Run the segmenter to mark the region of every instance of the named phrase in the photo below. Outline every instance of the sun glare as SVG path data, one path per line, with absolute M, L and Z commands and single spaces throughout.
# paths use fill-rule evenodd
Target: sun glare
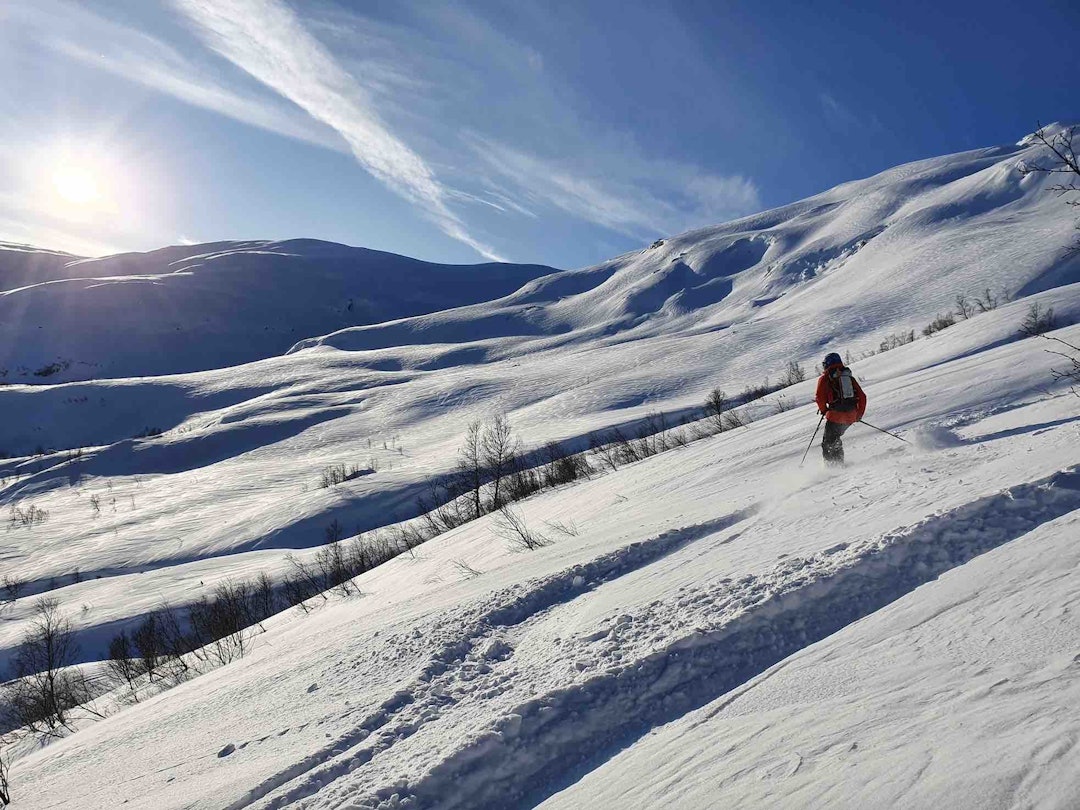
M 100 197 L 100 190 L 98 181 L 93 172 L 84 167 L 68 165 L 56 167 L 52 174 L 52 182 L 57 193 L 66 202 L 80 206 L 88 206 L 96 202 Z

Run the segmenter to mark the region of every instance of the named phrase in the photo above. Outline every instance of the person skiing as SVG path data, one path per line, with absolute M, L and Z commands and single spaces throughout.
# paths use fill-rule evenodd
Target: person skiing
M 867 398 L 861 387 L 850 371 L 844 364 L 838 353 L 828 353 L 823 362 L 824 371 L 817 382 L 816 401 L 820 413 L 825 417 L 826 425 L 822 442 L 823 457 L 826 464 L 840 466 L 844 465 L 843 435 L 851 424 L 861 420 L 867 405 Z

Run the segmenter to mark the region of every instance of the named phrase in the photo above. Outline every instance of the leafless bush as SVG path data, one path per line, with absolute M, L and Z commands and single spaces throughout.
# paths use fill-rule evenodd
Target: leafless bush
M 923 328 L 922 333 L 925 336 L 930 336 L 951 326 L 956 324 L 956 319 L 954 313 L 948 313 L 944 315 L 938 313 L 933 320 L 927 326 Z
M 252 588 L 251 596 L 253 617 L 256 623 L 262 626 L 262 621 L 276 613 L 278 605 L 277 594 L 272 580 L 266 572 L 261 572 L 256 579 Z
M 10 780 L 10 756 L 7 749 L 8 739 L 0 738 L 0 806 L 5 807 L 11 803 Z
M 100 497 L 95 494 L 90 497 L 89 501 L 92 511 L 93 518 L 96 518 L 100 516 L 101 506 Z
M 107 671 L 113 680 L 119 684 L 126 684 L 133 699 L 138 703 L 137 681 L 145 672 L 140 658 L 137 654 L 135 648 L 126 632 L 122 630 L 109 644 L 108 652 Z
M 545 521 L 545 525 L 552 530 L 569 537 L 577 537 L 580 533 L 576 523 L 572 520 L 566 522 L 553 520 L 551 521 Z
M 1004 297 L 1007 301 L 1007 296 L 1000 293 L 993 293 L 990 288 L 986 288 L 974 301 L 975 306 L 981 314 L 997 308 Z
M 1051 137 L 1040 124 L 1034 134 L 1034 139 L 1049 151 L 1049 155 L 1042 160 L 1032 161 L 1025 161 L 1017 168 L 1023 177 L 1035 173 L 1054 175 L 1065 175 L 1069 182 L 1055 183 L 1049 190 L 1061 197 L 1070 197 L 1080 192 L 1080 186 L 1074 176 L 1080 177 L 1080 164 L 1073 145 L 1077 127 L 1073 126 L 1065 128 L 1055 135 Z M 1066 249 L 1066 256 L 1080 252 L 1080 237 Z M 1080 199 L 1067 199 L 1066 204 L 1080 207 Z M 1080 231 L 1080 220 L 1075 225 Z
M 34 619 L 17 649 L 12 667 L 13 680 L 5 685 L 8 709 L 16 727 L 25 727 L 34 732 L 52 735 L 62 728 L 71 729 L 71 711 L 77 707 L 89 702 L 91 695 L 83 674 L 75 665 L 79 650 L 69 620 L 60 612 L 59 601 L 44 597 L 34 604 Z
M 147 615 L 132 633 L 130 642 L 133 654 L 137 658 L 139 671 L 146 674 L 150 682 L 163 676 L 163 669 L 168 656 L 164 627 L 156 611 Z
M 457 572 L 465 579 L 471 579 L 480 576 L 483 572 L 471 566 L 463 560 L 459 559 L 451 562 Z
M 471 519 L 477 519 L 483 515 L 483 502 L 482 495 L 485 479 L 483 448 L 483 427 L 481 421 L 475 420 L 468 425 L 464 442 L 459 450 L 456 469 L 458 484 L 455 489 L 459 490 L 469 503 Z
M 1056 320 L 1053 307 L 1043 308 L 1039 302 L 1032 302 L 1029 307 L 1020 327 L 1021 333 L 1027 336 L 1034 336 L 1041 335 L 1056 328 Z
M 595 433 L 591 433 L 589 437 L 590 452 L 594 457 L 599 459 L 600 463 L 605 467 L 613 471 L 618 469 L 620 459 L 617 447 L 611 442 L 606 439 L 603 435 Z
M 489 508 L 494 511 L 501 507 L 505 499 L 504 481 L 512 471 L 512 462 L 518 450 L 518 442 L 515 438 L 506 413 L 497 413 L 482 433 L 480 441 L 481 462 L 485 470 L 485 476 L 488 480 L 490 491 Z
M 740 398 L 742 403 L 746 403 L 763 398 L 779 388 L 770 384 L 769 379 L 767 376 L 762 383 L 756 385 L 752 384 L 748 385 L 744 390 Z
M 16 504 L 12 504 L 10 508 L 9 519 L 9 528 L 14 528 L 19 526 L 31 528 L 35 526 L 44 524 L 48 520 L 49 512 L 32 504 L 22 507 Z
M 188 614 L 194 645 L 192 653 L 200 660 L 223 665 L 243 656 L 248 652 L 253 623 L 250 612 L 249 585 L 243 581 L 221 583 L 214 588 L 211 597 L 203 597 L 189 608 Z
M 21 594 L 24 584 L 22 580 L 10 575 L 4 575 L 0 582 L 0 601 L 9 603 L 17 600 Z
M 797 361 L 793 360 L 788 363 L 783 375 L 781 381 L 785 387 L 793 385 L 802 382 L 806 379 L 806 372 Z
M 347 555 L 345 547 L 338 539 L 319 549 L 315 556 L 315 564 L 325 589 L 338 592 L 341 596 L 349 596 L 355 589 L 351 581 L 356 574 L 349 563 L 351 555 Z
M 749 416 L 744 409 L 730 409 L 723 414 L 723 430 L 732 430 L 746 425 L 750 423 Z
M 496 517 L 493 524 L 497 534 L 509 543 L 514 550 L 532 550 L 550 545 L 551 541 L 541 535 L 530 530 L 525 522 L 523 515 L 508 506 L 504 506 Z
M 900 346 L 914 342 L 916 339 L 914 329 L 904 333 L 899 333 L 887 336 L 879 345 L 878 353 L 884 353 Z
M 956 296 L 955 303 L 954 315 L 958 318 L 965 320 L 969 318 L 976 312 L 976 304 L 970 300 L 965 295 L 961 294 Z
M 795 407 L 793 401 L 781 394 L 776 397 L 774 401 L 774 410 L 776 414 L 780 414 L 790 410 Z
M 713 422 L 717 431 L 723 430 L 723 416 L 729 405 L 728 401 L 724 392 L 718 388 L 714 388 L 706 398 L 705 409 L 706 416 Z
M 340 463 L 328 466 L 321 471 L 319 484 L 319 488 L 331 488 L 346 482 L 375 472 L 375 465 L 371 462 L 366 468 L 356 464 L 348 465 Z
M 583 478 L 587 478 L 592 474 L 592 470 L 584 454 L 568 452 L 563 445 L 553 442 L 549 442 L 539 451 L 540 473 L 540 484 L 544 487 L 556 487 Z
M 552 460 L 558 454 L 560 446 L 553 442 L 539 452 L 531 453 L 517 453 L 512 460 L 511 469 L 507 482 L 506 495 L 508 501 L 519 501 L 540 490 L 546 484 L 542 477 L 543 473 L 535 469 L 541 465 L 541 458 L 544 453 Z
M 299 607 L 307 613 L 307 601 L 316 596 L 321 596 L 324 601 L 328 600 L 323 583 L 317 570 L 297 559 L 293 554 L 286 556 L 286 561 L 290 568 L 290 575 L 285 578 L 283 589 L 286 600 L 289 604 Z

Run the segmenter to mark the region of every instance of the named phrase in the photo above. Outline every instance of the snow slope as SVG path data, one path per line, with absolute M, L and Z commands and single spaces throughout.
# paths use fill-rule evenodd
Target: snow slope
M 151 376 L 226 367 L 283 353 L 299 339 L 315 333 L 443 309 L 510 292 L 532 278 L 554 272 L 547 266 L 489 264 L 470 266 L 435 265 L 395 255 L 314 240 L 229 242 L 171 247 L 147 253 L 87 259 L 0 244 L 0 379 L 24 383 L 53 382 L 108 377 Z
M 554 439 L 581 444 L 590 430 L 633 422 L 652 410 L 691 413 L 715 384 L 735 393 L 796 359 L 814 367 L 827 349 L 860 354 L 893 333 L 919 330 L 958 295 L 1005 291 L 1018 299 L 924 339 L 853 364 L 871 399 L 868 419 L 918 442 L 913 448 L 860 426 L 847 435 L 853 467 L 838 476 L 796 467 L 816 422 L 809 380 L 783 392 L 799 408 L 775 415 L 772 400 L 756 406 L 760 422 L 522 503 L 527 523 L 557 542 L 531 554 L 512 553 L 486 517 L 358 578 L 364 597 L 274 618 L 247 658 L 123 711 L 16 763 L 19 794 L 26 807 L 453 807 L 660 803 L 861 807 L 879 786 L 897 805 L 968 801 L 964 785 L 986 775 L 986 807 L 1009 807 L 1013 796 L 1064 808 L 1076 780 L 1050 739 L 1076 737 L 1078 720 L 1057 709 L 1075 697 L 1074 668 L 1058 666 L 1075 651 L 1075 580 L 1062 537 L 1075 537 L 1080 457 L 1078 401 L 1051 381 L 1049 343 L 1018 339 L 1017 327 L 1031 301 L 1056 308 L 1063 339 L 1080 342 L 1080 266 L 1060 257 L 1072 232 L 1071 212 L 1035 177 L 1020 180 L 1014 165 L 1034 153 L 1028 142 L 906 165 L 775 211 L 677 237 L 599 266 L 542 276 L 489 301 L 300 339 L 288 354 L 191 374 L 0 388 L 0 448 L 17 457 L 0 463 L 2 504 L 46 508 L 48 523 L 4 532 L 0 566 L 27 579 L 27 592 L 0 620 L 0 665 L 25 629 L 35 593 L 53 592 L 72 613 L 88 662 L 97 659 L 110 635 L 160 602 L 194 600 L 225 578 L 282 572 L 287 552 L 319 545 L 331 520 L 366 531 L 411 516 L 429 478 L 449 469 L 468 420 L 503 409 L 527 445 Z M 949 697 L 983 676 L 947 667 L 949 638 L 959 650 L 1013 598 L 1019 635 L 1039 642 L 981 651 L 987 672 L 1012 671 L 1023 684 L 1004 715 L 1042 717 L 1007 746 L 990 710 L 999 689 L 965 703 Z M 809 745 L 827 720 L 831 739 L 874 746 L 856 777 Z M 890 635 L 923 605 L 969 605 L 964 621 L 938 620 L 928 607 L 925 634 Z M 379 471 L 330 490 L 316 487 L 321 468 L 336 462 L 369 464 Z M 887 646 L 902 674 L 849 681 L 834 695 L 836 671 L 871 671 Z M 955 721 L 984 741 L 985 760 L 957 770 L 965 736 L 942 731 Z M 995 587 L 964 597 L 970 570 L 983 571 Z M 730 755 L 699 745 L 730 733 L 741 742 Z M 941 765 L 923 769 L 933 735 L 943 739 Z M 902 734 L 898 719 L 914 703 L 927 708 Z M 1021 572 L 1047 587 L 1026 592 Z M 1040 636 L 1047 614 L 1059 629 Z M 483 573 L 468 579 L 456 560 Z
M 1032 339 L 942 362 L 871 388 L 882 425 L 923 424 L 906 434 L 932 449 L 911 449 L 870 430 L 848 435 L 852 467 L 838 475 L 796 466 L 812 413 L 807 406 L 530 500 L 520 507 L 528 523 L 557 541 L 529 555 L 511 552 L 485 518 L 357 579 L 364 596 L 275 620 L 247 658 L 140 704 L 22 760 L 18 772 L 27 807 L 308 807 L 525 807 L 549 796 L 553 806 L 746 803 L 861 807 L 882 794 L 914 807 L 956 798 L 961 806 L 1008 807 L 1014 795 L 1042 797 L 1040 806 L 1067 807 L 1078 777 L 1061 745 L 1080 731 L 1075 705 L 1079 583 L 1072 559 L 1080 510 L 1080 418 L 1075 396 L 1043 392 L 1051 359 Z M 483 573 L 464 580 L 455 559 Z M 974 738 L 985 755 L 966 767 Z M 573 536 L 552 528 L 554 521 L 573 522 Z

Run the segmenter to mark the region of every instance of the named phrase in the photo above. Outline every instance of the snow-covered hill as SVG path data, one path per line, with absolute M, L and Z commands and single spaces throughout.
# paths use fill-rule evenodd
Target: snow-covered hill
M 755 217 L 678 236 L 593 268 L 552 273 L 473 298 L 477 303 L 297 339 L 289 353 L 199 373 L 0 388 L 0 438 L 3 505 L 47 509 L 47 523 L 8 530 L 2 564 L 28 584 L 0 624 L 0 659 L 8 658 L 29 618 L 35 593 L 54 593 L 79 629 L 85 661 L 97 660 L 109 636 L 164 600 L 188 603 L 229 578 L 282 573 L 290 550 L 310 557 L 331 522 L 366 531 L 412 516 L 430 478 L 450 469 L 468 421 L 501 410 L 530 447 L 554 439 L 583 447 L 588 432 L 641 419 L 652 410 L 691 414 L 714 385 L 733 394 L 796 361 L 815 368 L 826 351 L 849 352 L 871 401 L 867 419 L 910 440 L 910 446 L 858 425 L 845 438 L 852 466 L 839 473 L 797 466 L 816 423 L 811 379 L 783 391 L 791 411 L 759 402 L 756 423 L 525 500 L 520 514 L 553 544 L 531 552 L 513 552 L 490 516 L 461 526 L 358 578 L 363 597 L 336 597 L 307 616 L 291 611 L 269 621 L 247 657 L 122 711 L 15 763 L 15 787 L 26 807 L 241 807 L 819 806 L 1067 807 L 1080 782 L 1064 741 L 1075 739 L 1080 585 L 1071 557 L 1080 506 L 1080 401 L 1050 375 L 1063 360 L 1017 330 L 1031 302 L 1055 309 L 1061 339 L 1080 343 L 1080 261 L 1063 258 L 1074 214 L 1036 177 L 1020 178 L 1015 165 L 1037 149 L 1029 142 L 918 162 Z M 932 336 L 863 358 L 891 335 L 905 334 L 988 289 L 1000 305 Z M 336 487 L 319 488 L 320 470 L 339 461 L 377 470 Z M 246 247 L 244 290 L 263 265 Z
M 301 338 L 349 326 L 373 323 L 480 301 L 515 290 L 530 279 L 553 272 L 553 268 L 529 265 L 436 265 L 386 253 L 313 240 L 293 240 L 280 242 L 252 241 L 176 246 L 146 253 L 84 259 L 0 243 L 0 381 L 23 383 L 58 382 L 96 378 L 151 376 L 226 367 L 280 354 Z

